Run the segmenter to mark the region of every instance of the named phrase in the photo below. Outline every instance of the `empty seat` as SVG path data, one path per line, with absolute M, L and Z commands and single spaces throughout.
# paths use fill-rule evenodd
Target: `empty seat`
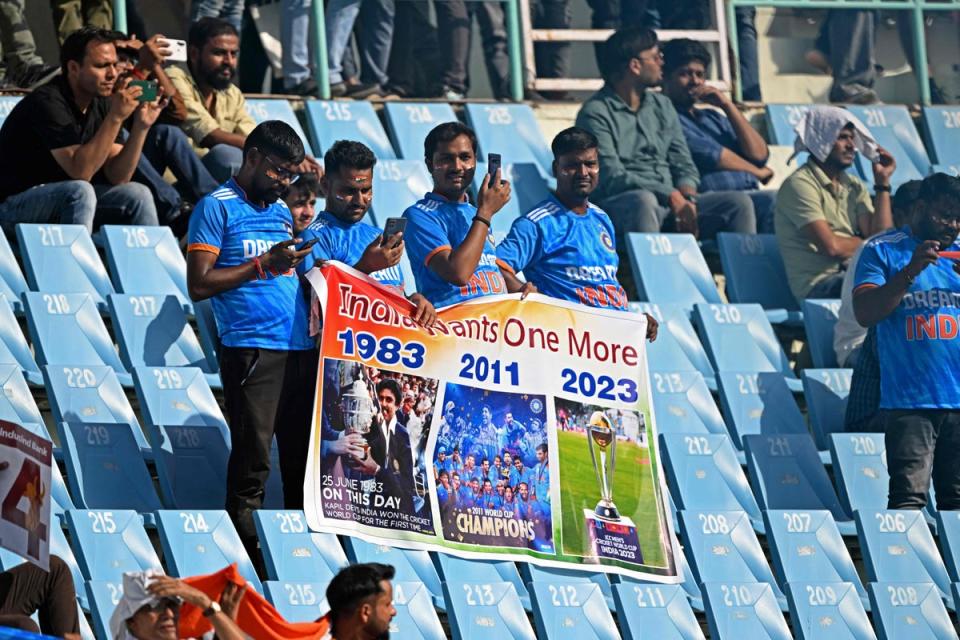
M 846 108 L 859 118 L 867 127 L 879 145 L 886 149 L 897 161 L 897 169 L 892 178 L 895 185 L 911 180 L 924 178 L 930 171 L 930 161 L 907 107 L 903 105 L 848 105 Z
M 803 303 L 803 316 L 808 345 L 814 366 L 818 368 L 830 368 L 838 366 L 836 354 L 834 347 L 834 329 L 838 319 L 840 301 L 831 299 L 806 299 Z
M 391 622 L 390 633 L 399 638 L 411 638 L 415 640 L 445 640 L 446 636 L 433 605 L 431 595 L 423 583 L 401 581 L 395 577 L 392 584 L 393 590 L 393 603 L 397 613 Z
M 848 513 L 853 513 L 861 509 L 886 509 L 889 486 L 889 476 L 886 463 L 884 434 L 875 433 L 835 433 L 830 436 L 830 451 L 832 459 L 832 467 L 841 502 Z
M 0 388 L 3 392 L 0 396 L 0 420 L 4 420 L 19 424 L 31 424 L 41 429 L 44 436 L 49 439 L 49 435 L 38 407 L 18 365 L 11 363 L 0 363 Z
M 528 104 L 487 104 L 469 103 L 465 105 L 466 122 L 476 132 L 479 144 L 479 157 L 485 159 L 488 153 L 500 153 L 505 164 L 516 163 L 536 163 L 544 176 L 551 175 L 553 157 L 540 129 L 532 109 Z
M 316 154 L 323 154 L 338 140 L 353 140 L 361 142 L 370 148 L 379 160 L 396 158 L 396 155 L 371 103 L 362 101 L 345 102 L 339 101 L 307 100 L 305 106 L 312 147 Z
M 923 122 L 926 141 L 926 147 L 931 153 L 933 161 L 939 165 L 960 165 L 960 111 L 960 107 L 954 106 L 929 106 L 923 108 Z
M 717 386 L 714 368 L 690 322 L 688 315 L 683 306 L 678 304 L 635 302 L 630 304 L 630 310 L 651 314 L 659 323 L 659 331 L 657 340 L 646 344 L 648 364 L 650 371 L 669 372 L 700 372 L 709 389 L 716 390 Z
M 347 536 L 344 540 L 346 553 L 351 563 L 377 562 L 392 565 L 395 570 L 395 580 L 409 583 L 420 582 L 424 584 L 433 599 L 434 606 L 442 610 L 445 606 L 440 577 L 428 552 L 423 550 L 404 549 L 366 542 L 357 537 Z
M 17 314 L 22 313 L 21 293 L 28 290 L 27 284 L 19 265 L 13 253 L 5 234 L 0 234 L 0 294 L 6 296 L 6 300 Z
M 726 291 L 728 300 L 732 303 L 759 303 L 767 312 L 771 322 L 799 321 L 800 316 L 798 304 L 789 288 L 786 271 L 775 236 L 771 234 L 760 234 L 718 233 L 717 242 L 724 273 L 726 277 Z
M 105 309 L 107 295 L 115 291 L 97 252 L 90 234 L 84 225 L 17 224 L 16 231 L 28 283 L 32 291 L 61 294 L 70 293 L 89 293 L 101 309 Z
M 793 146 L 796 136 L 795 128 L 806 112 L 810 110 L 810 105 L 794 104 L 766 104 L 766 121 L 768 138 L 775 144 Z
M 791 583 L 787 588 L 787 596 L 790 607 L 794 631 L 800 640 L 875 640 L 876 636 L 865 611 L 863 603 L 853 585 L 848 582 L 806 581 Z
M 689 434 L 705 433 L 716 434 L 726 434 L 727 430 L 716 404 L 700 373 L 695 371 L 683 372 L 654 372 L 650 374 L 654 412 L 657 418 L 657 428 L 660 433 Z
M 148 424 L 154 426 L 203 426 L 216 427 L 223 435 L 225 441 L 229 444 L 230 438 L 225 419 L 201 369 L 194 367 L 135 367 L 134 372 L 134 381 L 137 394 L 144 417 Z
M 349 564 L 336 536 L 331 533 L 316 533 L 309 531 L 303 511 L 260 510 L 254 512 L 254 517 L 268 578 L 272 580 L 297 581 L 329 581 L 344 566 Z
M 936 585 L 928 582 L 885 582 L 870 584 L 868 587 L 875 629 L 880 640 L 900 640 L 904 638 L 928 638 L 938 640 L 955 640 L 957 635 Z
M 93 628 L 96 633 L 96 638 L 110 638 L 109 622 L 113 612 L 122 597 L 122 582 L 104 581 L 88 581 L 82 590 L 89 600 L 90 612 L 93 623 Z M 78 594 L 82 588 L 77 587 Z
M 288 101 L 283 99 L 264 99 L 246 98 L 245 103 L 247 111 L 254 121 L 258 124 L 268 120 L 280 120 L 291 126 L 301 139 L 307 154 L 313 154 L 309 142 L 292 107 Z
M 775 373 L 722 372 L 718 376 L 721 409 L 736 447 L 743 448 L 743 438 L 748 435 L 807 434 L 807 428 L 796 402 L 782 375 Z
M 567 639 L 567 634 L 574 634 L 581 640 L 619 640 L 620 636 L 600 587 L 594 583 L 550 582 L 533 582 L 530 586 L 532 598 L 534 618 L 538 638 L 549 640 Z
M 524 562 L 517 565 L 524 583 L 539 582 L 548 584 L 575 583 L 596 585 L 600 590 L 609 608 L 614 609 L 611 586 L 606 573 L 595 571 L 575 569 L 565 569 L 550 567 L 541 567 L 531 563 Z
M 845 416 L 848 396 L 850 392 L 852 369 L 804 369 L 802 379 L 809 423 L 819 450 L 829 449 L 830 434 L 844 432 Z
M 186 263 L 178 242 L 168 226 L 130 226 L 104 225 L 100 231 L 103 236 L 107 263 L 112 280 L 118 292 L 158 295 L 175 295 L 188 310 L 192 307 L 186 283 Z
M 686 234 L 646 233 L 629 233 L 626 240 L 631 269 L 640 299 L 661 304 L 666 303 L 678 304 L 689 310 L 694 304 L 703 302 L 720 303 L 721 299 L 708 267 L 694 236 Z
M 35 360 L 11 307 L 8 303 L 5 295 L 0 292 L 0 364 L 14 364 L 20 368 L 24 376 L 31 385 L 43 385 L 43 376 Z
M 781 612 L 775 590 L 768 584 L 752 582 L 716 581 L 704 584 L 708 627 L 711 640 L 742 640 L 747 637 L 753 640 L 791 640 L 792 636 Z
M 532 162 L 523 163 L 514 162 L 503 164 L 501 170 L 502 178 L 511 182 L 511 198 L 499 211 L 491 222 L 491 228 L 495 238 L 499 242 L 507 235 L 514 221 L 532 211 L 534 207 L 550 196 L 550 188 L 545 179 L 541 176 L 540 169 Z M 486 175 L 486 168 L 478 166 L 473 182 L 474 189 L 478 192 Z
M 282 617 L 289 622 L 312 622 L 326 614 L 329 610 L 325 594 L 326 589 L 332 576 L 326 576 L 325 579 L 306 581 L 265 581 L 264 586 L 264 595 Z
M 423 198 L 424 194 L 431 191 L 433 187 L 431 178 L 422 159 L 418 160 L 405 160 L 387 159 L 378 161 L 374 169 L 374 189 L 375 197 L 371 208 L 377 225 L 382 229 L 388 218 L 401 216 L 405 208 Z
M 678 585 L 625 583 L 613 585 L 613 594 L 618 613 L 618 619 L 626 637 L 641 640 L 647 638 L 654 639 L 703 640 L 703 633 L 682 588 Z
M 521 602 L 526 609 L 530 610 L 530 597 L 514 563 L 510 561 L 500 560 L 474 560 L 461 558 L 445 553 L 436 553 L 436 557 L 441 578 L 444 582 L 457 581 L 481 583 L 482 582 L 508 582 L 513 585 Z
M 132 510 L 68 510 L 65 517 L 66 523 L 75 548 L 79 566 L 85 577 L 91 580 L 106 581 L 122 586 L 122 576 L 124 572 L 163 568 L 145 529 L 142 517 Z
M 395 148 L 401 158 L 423 162 L 424 156 L 424 141 L 429 131 L 441 123 L 458 121 L 450 104 L 439 102 L 412 103 L 407 102 L 387 102 L 383 105 L 388 132 Z
M 166 505 L 177 508 L 216 509 L 225 505 L 227 469 L 230 448 L 221 431 L 213 426 L 198 425 L 194 426 L 151 426 L 151 441 L 161 494 Z
M 530 624 L 513 584 L 506 582 L 467 582 L 468 576 L 457 576 L 456 581 L 447 581 L 443 584 L 452 636 L 454 640 L 479 640 L 483 638 L 493 638 L 513 640 L 535 640 L 536 636 Z
M 256 590 L 262 592 L 261 584 L 233 524 L 225 511 L 197 510 L 193 511 L 158 511 L 156 515 L 165 564 L 170 575 L 181 577 L 200 575 L 216 572 L 233 563 L 237 563 L 238 571 Z

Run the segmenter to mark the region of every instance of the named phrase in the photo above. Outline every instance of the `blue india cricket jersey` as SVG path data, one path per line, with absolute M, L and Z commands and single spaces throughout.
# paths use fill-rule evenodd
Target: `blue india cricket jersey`
M 318 240 L 311 252 L 298 267 L 299 273 L 305 273 L 314 267 L 316 263 L 328 260 L 336 260 L 352 267 L 358 262 L 369 245 L 383 232 L 379 229 L 363 220 L 353 223 L 346 223 L 327 211 L 318 214 L 317 219 L 300 234 L 300 238 L 305 242 L 312 239 Z M 386 286 L 394 286 L 402 291 L 404 286 L 403 278 L 399 265 L 368 274 L 374 279 Z

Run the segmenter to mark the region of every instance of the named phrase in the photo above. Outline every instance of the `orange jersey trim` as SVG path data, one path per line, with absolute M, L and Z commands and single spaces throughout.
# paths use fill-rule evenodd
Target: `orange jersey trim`
M 201 243 L 193 243 L 188 245 L 187 252 L 198 251 L 203 251 L 212 253 L 219 256 L 220 250 L 218 247 L 212 245 Z
M 429 263 L 435 255 L 444 251 L 452 251 L 452 247 L 449 245 L 445 245 L 438 247 L 428 253 L 424 260 L 424 266 L 428 266 Z
M 516 271 L 509 265 L 505 262 L 499 259 L 496 259 L 497 266 L 513 275 L 516 275 Z

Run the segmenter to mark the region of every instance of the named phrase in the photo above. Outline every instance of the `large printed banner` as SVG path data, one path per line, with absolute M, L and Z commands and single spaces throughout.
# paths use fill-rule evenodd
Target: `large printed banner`
M 626 573 L 650 580 L 676 582 L 674 538 L 663 488 L 645 354 L 646 321 L 642 315 L 588 308 L 536 295 L 488 297 L 443 309 L 435 326 L 429 331 L 412 323 L 410 302 L 364 275 L 336 262 L 307 274 L 322 309 L 321 358 L 305 487 L 306 514 L 311 529 L 356 535 L 373 542 L 453 553 L 464 557 L 522 560 L 542 565 Z

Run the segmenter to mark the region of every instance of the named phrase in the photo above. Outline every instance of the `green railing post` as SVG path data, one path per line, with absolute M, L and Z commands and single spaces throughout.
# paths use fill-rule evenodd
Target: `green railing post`
M 327 100 L 331 98 L 326 38 L 325 33 L 325 17 L 323 0 L 312 0 L 311 7 L 312 16 L 311 23 L 313 34 L 315 61 L 315 74 L 321 99 Z
M 113 22 L 115 30 L 126 34 L 127 30 L 126 0 L 115 0 L 113 4 L 114 18 Z
M 914 50 L 916 67 L 914 71 L 918 80 L 920 100 L 923 106 L 929 106 L 931 102 L 930 85 L 928 78 L 928 63 L 926 46 L 923 4 L 920 0 L 916 0 L 911 11 L 911 19 L 913 30 Z
M 736 80 L 733 84 L 733 97 L 736 102 L 742 101 L 742 79 L 739 72 L 739 46 L 737 34 L 737 26 L 736 22 L 734 0 L 726 0 L 725 5 L 728 45 L 732 53 L 730 64 L 731 68 L 730 73 L 731 78 L 736 77 Z
M 510 63 L 510 88 L 513 101 L 518 102 L 523 101 L 523 71 L 522 48 L 520 38 L 518 0 L 505 0 L 506 10 L 506 17 Z

